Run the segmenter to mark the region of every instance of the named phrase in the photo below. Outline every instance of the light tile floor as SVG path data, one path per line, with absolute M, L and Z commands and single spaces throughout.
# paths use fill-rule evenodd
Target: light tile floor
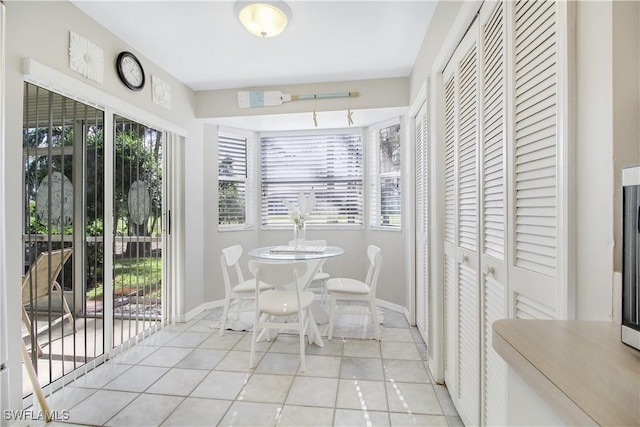
M 53 395 L 50 404 L 52 411 L 68 411 L 69 419 L 47 425 L 169 426 L 463 426 L 445 386 L 434 384 L 426 367 L 426 346 L 415 328 L 409 326 L 403 315 L 389 310 L 384 311 L 384 333 L 381 341 L 337 338 L 326 340 L 324 349 L 308 344 L 306 352 L 307 372 L 299 372 L 298 337 L 282 334 L 271 342 L 263 342 L 258 345 L 258 364 L 252 371 L 248 367 L 251 333 L 227 331 L 223 337 L 209 326 L 220 318 L 220 310 L 211 310 L 186 323 L 170 326 L 134 347 L 122 353 Z

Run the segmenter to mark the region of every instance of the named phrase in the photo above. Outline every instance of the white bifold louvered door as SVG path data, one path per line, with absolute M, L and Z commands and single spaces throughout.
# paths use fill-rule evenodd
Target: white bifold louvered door
M 416 322 L 418 330 L 426 341 L 428 334 L 429 282 L 430 270 L 429 265 L 430 253 L 429 249 L 430 173 L 430 158 L 431 146 L 429 138 L 428 117 L 426 103 L 419 110 L 415 117 L 415 151 L 416 180 L 415 195 L 416 221 L 416 270 L 415 274 L 416 280 Z
M 507 129 L 506 117 L 507 109 L 507 67 L 506 4 L 501 2 L 486 2 L 480 12 L 481 91 L 480 196 L 480 221 L 481 309 L 482 340 L 481 344 L 482 380 L 481 416 L 483 425 L 506 425 L 506 363 L 492 348 L 492 325 L 494 321 L 508 317 L 507 287 L 508 272 L 506 244 L 507 238 L 507 147 L 506 143 Z
M 486 1 L 443 72 L 444 116 L 444 255 L 444 379 L 462 419 L 467 425 L 506 425 L 507 368 L 492 346 L 492 323 L 501 318 L 556 318 L 567 312 L 567 287 L 566 272 L 558 262 L 568 252 L 560 231 L 561 219 L 569 206 L 561 204 L 562 186 L 567 186 L 565 156 L 567 140 L 559 133 L 561 118 L 558 59 L 558 28 L 564 5 L 548 1 L 490 2 Z
M 511 142 L 512 202 L 509 210 L 512 233 L 509 241 L 512 256 L 509 277 L 513 316 L 517 318 L 530 318 L 545 319 L 561 317 L 565 309 L 559 307 L 559 298 L 566 283 L 558 274 L 560 220 L 558 198 L 559 191 L 558 178 L 561 170 L 559 153 L 561 152 L 558 122 L 559 117 L 558 98 L 558 4 L 548 1 L 518 1 L 511 5 L 513 48 L 513 101 Z
M 450 363 L 446 366 L 445 378 L 459 413 L 466 425 L 477 425 L 479 421 L 480 350 L 479 307 L 479 279 L 478 236 L 479 225 L 478 194 L 478 143 L 479 139 L 478 114 L 479 85 L 478 60 L 478 33 L 475 24 L 461 42 L 444 72 L 445 90 L 445 299 L 448 308 L 446 321 L 448 349 L 447 357 Z M 450 386 L 455 382 L 454 391 Z

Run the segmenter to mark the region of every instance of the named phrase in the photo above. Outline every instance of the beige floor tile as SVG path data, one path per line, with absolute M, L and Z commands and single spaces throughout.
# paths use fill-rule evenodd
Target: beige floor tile
M 434 415 L 412 414 L 393 413 L 390 413 L 391 426 L 405 427 L 414 426 L 424 427 L 439 426 L 446 427 L 448 426 L 446 417 Z
M 390 425 L 388 412 L 366 410 L 336 409 L 335 413 L 333 426 L 338 427 L 384 427 Z
M 195 389 L 190 396 L 195 397 L 230 400 L 235 399 L 244 386 L 250 375 L 245 373 L 232 372 L 212 371 Z
M 376 380 L 383 381 L 384 379 L 383 364 L 381 359 L 354 357 L 343 357 L 340 375 L 340 378 L 348 379 L 371 380 Z
M 142 394 L 116 415 L 108 421 L 107 426 L 120 426 L 124 427 L 137 426 L 155 426 L 160 425 L 183 400 L 183 398 L 175 396 L 171 396 Z
M 221 400 L 197 398 L 188 397 L 184 400 L 164 422 L 162 426 L 205 427 L 216 426 L 225 414 L 232 403 L 230 400 Z
M 336 404 L 336 408 L 353 409 L 357 409 L 365 411 L 387 411 L 388 407 L 386 394 L 385 383 L 380 381 L 352 380 L 341 379 L 339 384 L 338 395 Z
M 381 342 L 381 351 L 383 359 L 391 359 L 414 360 L 422 360 L 422 358 L 416 347 L 415 343 L 393 342 Z
M 139 392 L 144 391 L 167 372 L 170 368 L 135 365 L 124 374 L 119 376 L 104 386 L 104 389 L 111 390 Z
M 334 407 L 336 400 L 339 380 L 335 378 L 298 377 L 297 377 L 296 377 L 292 385 L 286 401 L 287 405 L 312 406 L 317 407 Z
M 407 382 L 430 383 L 431 379 L 426 369 L 424 361 L 406 360 L 384 359 L 383 362 L 383 368 L 386 381 Z
M 172 368 L 159 379 L 150 387 L 146 391 L 146 393 L 162 394 L 167 395 L 186 396 L 190 395 L 203 379 L 209 374 L 209 370 L 184 369 L 176 368 Z
M 274 426 L 281 413 L 282 405 L 278 404 L 247 402 L 242 402 L 236 401 L 231 406 L 218 426 L 249 426 L 253 427 L 270 426 Z
M 390 382 L 387 382 L 387 397 L 389 405 L 389 411 L 393 412 L 415 414 L 420 414 L 443 415 L 437 396 L 431 384 L 407 383 Z
M 249 379 L 237 398 L 238 401 L 258 402 L 267 403 L 284 403 L 291 386 L 293 380 L 293 376 L 283 375 L 254 374 Z
M 281 415 L 276 425 L 283 427 L 310 427 L 315 426 L 319 427 L 330 426 L 333 424 L 334 410 L 333 408 L 328 408 L 301 406 L 285 405 L 282 409 Z

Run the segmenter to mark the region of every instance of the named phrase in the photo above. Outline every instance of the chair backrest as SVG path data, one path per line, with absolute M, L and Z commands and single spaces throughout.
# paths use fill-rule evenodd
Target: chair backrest
M 382 261 L 381 250 L 380 248 L 374 245 L 369 245 L 367 249 L 367 255 L 369 259 L 370 264 L 368 270 L 365 282 L 368 287 L 369 287 L 371 294 L 375 295 L 376 289 Z
M 35 262 L 31 266 L 23 278 L 22 285 L 22 303 L 25 305 L 48 295 L 50 289 L 56 280 L 64 265 L 71 255 L 73 250 L 72 248 L 67 248 L 45 252 L 41 252 Z
M 277 288 L 281 288 L 288 287 L 293 284 L 296 284 L 295 288 L 299 291 L 300 287 L 299 279 L 306 273 L 308 267 L 307 263 L 303 261 L 291 262 L 272 262 L 253 260 L 249 260 L 249 270 L 256 278 L 256 283 L 260 282 L 271 285 Z
M 222 269 L 226 292 L 230 292 L 232 287 L 228 270 L 229 267 L 234 267 L 238 283 L 244 282 L 244 278 L 240 267 L 239 260 L 242 254 L 243 250 L 241 245 L 235 245 L 224 249 L 223 248 L 220 260 Z

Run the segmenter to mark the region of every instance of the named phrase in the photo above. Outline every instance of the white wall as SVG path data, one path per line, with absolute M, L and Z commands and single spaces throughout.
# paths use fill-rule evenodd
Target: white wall
M 205 190 L 203 194 L 205 218 L 204 229 L 205 242 L 204 247 L 204 302 L 215 302 L 224 298 L 224 288 L 219 257 L 223 248 L 236 244 L 241 244 L 245 251 L 241 259 L 241 263 L 245 277 L 250 277 L 246 265 L 248 260 L 247 251 L 256 247 L 286 244 L 293 236 L 293 230 L 263 230 L 260 226 L 260 195 L 258 190 L 254 195 L 255 208 L 253 222 L 255 227 L 251 230 L 233 231 L 218 231 L 217 199 L 218 195 L 217 170 L 217 126 L 205 124 L 203 156 L 207 165 L 203 174 Z M 375 244 L 381 247 L 383 255 L 383 264 L 379 280 L 377 294 L 378 298 L 397 305 L 404 306 L 407 292 L 404 266 L 406 262 L 404 244 L 406 231 L 372 231 L 365 227 L 356 230 L 332 229 L 315 229 L 311 228 L 307 229 L 306 238 L 310 240 L 319 239 L 327 240 L 328 244 L 342 247 L 346 250 L 343 255 L 327 260 L 323 269 L 334 277 L 338 276 L 364 279 L 368 265 L 366 250 L 367 244 Z M 259 162 L 257 156 L 259 151 L 256 147 L 255 170 L 256 182 L 259 182 Z M 368 144 L 365 140 L 365 151 Z M 259 139 L 254 142 L 259 144 Z
M 576 184 L 576 251 L 577 317 L 583 319 L 607 319 L 610 315 L 612 292 L 613 262 L 613 201 L 614 185 L 613 154 L 613 114 L 612 21 L 612 2 L 585 2 L 576 8 L 576 31 L 578 35 L 576 43 L 576 90 L 578 99 L 576 117 Z
M 576 2 L 576 9 L 576 161 L 576 227 L 576 271 L 577 275 L 576 318 L 587 320 L 612 320 L 613 305 L 619 305 L 621 301 L 613 300 L 613 271 L 621 271 L 621 170 L 623 166 L 640 162 L 639 89 L 639 6 L 637 2 Z
M 131 92 L 118 80 L 114 63 L 117 52 L 132 49 L 105 29 L 97 25 L 69 2 L 38 2 L 6 1 L 6 20 L 5 155 L 1 178 L 5 183 L 6 279 L 15 286 L 8 286 L 8 342 L 15 343 L 20 341 L 20 286 L 23 263 L 21 206 L 22 202 L 22 119 L 23 89 L 22 58 L 32 58 L 51 69 L 119 98 L 133 106 L 145 110 L 154 115 L 194 133 L 195 120 L 194 115 L 195 95 L 186 87 L 139 54 L 148 77 L 155 73 L 172 86 L 172 107 L 170 111 L 152 103 L 150 83 L 141 92 Z M 68 66 L 69 31 L 73 31 L 90 40 L 103 49 L 105 61 L 104 82 L 100 84 L 90 81 L 70 70 Z M 202 299 L 201 260 L 201 248 L 196 247 L 202 239 L 188 238 L 186 259 L 190 259 L 189 252 L 195 253 L 195 266 L 187 275 L 187 280 L 190 284 L 188 303 Z M 9 346 L 9 369 L 14 373 L 11 377 L 11 404 L 13 409 L 21 408 L 21 377 L 20 346 Z M 200 176 L 186 176 L 188 188 L 202 187 Z M 201 162 L 201 156 L 192 156 L 194 162 Z M 201 229 L 197 224 L 192 224 L 192 228 Z M 189 205 L 191 195 L 186 198 Z

